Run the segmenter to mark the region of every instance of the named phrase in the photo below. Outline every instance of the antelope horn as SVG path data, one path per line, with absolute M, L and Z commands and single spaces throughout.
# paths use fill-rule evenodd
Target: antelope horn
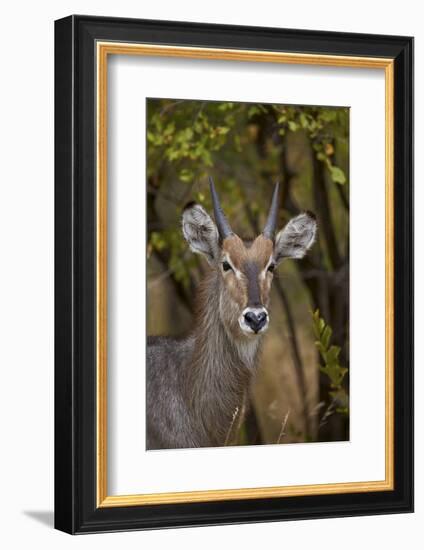
M 271 204 L 267 220 L 263 232 L 264 237 L 273 240 L 277 222 L 278 215 L 279 199 L 278 194 L 279 196 L 279 184 L 278 181 L 275 185 Z
M 232 236 L 233 232 L 222 210 L 219 200 L 212 177 L 209 177 L 210 189 L 212 200 L 215 220 L 220 238 L 221 242 L 227 237 Z

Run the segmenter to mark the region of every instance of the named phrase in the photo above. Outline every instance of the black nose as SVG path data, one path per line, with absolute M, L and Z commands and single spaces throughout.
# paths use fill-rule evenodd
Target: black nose
M 257 333 L 266 323 L 267 319 L 267 313 L 263 311 L 256 313 L 252 311 L 247 311 L 244 316 L 246 324 L 253 330 Z

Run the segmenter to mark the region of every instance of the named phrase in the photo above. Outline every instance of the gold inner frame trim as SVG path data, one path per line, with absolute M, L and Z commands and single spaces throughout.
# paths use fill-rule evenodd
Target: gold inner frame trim
M 97 339 L 96 343 L 97 377 L 97 507 L 111 507 L 265 498 L 383 491 L 394 490 L 394 262 L 394 60 L 389 58 L 358 57 L 244 50 L 155 45 L 147 44 L 97 41 L 96 45 L 97 63 L 97 213 Z M 107 63 L 109 55 L 130 55 L 275 63 L 358 68 L 385 69 L 385 154 L 385 283 L 386 287 L 385 338 L 385 480 L 373 481 L 233 489 L 109 496 L 107 492 Z

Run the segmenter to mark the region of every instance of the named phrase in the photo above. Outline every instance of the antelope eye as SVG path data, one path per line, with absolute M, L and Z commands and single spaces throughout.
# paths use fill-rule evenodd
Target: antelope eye
M 275 264 L 271 263 L 268 267 L 268 271 L 272 273 L 273 272 L 275 268 Z
M 225 260 L 222 264 L 223 271 L 228 271 L 232 269 L 231 265 L 226 261 Z

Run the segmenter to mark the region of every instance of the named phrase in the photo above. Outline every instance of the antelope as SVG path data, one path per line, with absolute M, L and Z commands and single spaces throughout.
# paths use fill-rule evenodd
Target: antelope
M 179 339 L 158 336 L 148 337 L 147 354 L 147 439 L 147 449 L 162 449 L 224 446 L 237 416 L 244 414 L 244 401 L 251 382 L 257 370 L 260 342 L 270 323 L 269 307 L 270 291 L 275 268 L 285 258 L 302 258 L 314 242 L 317 229 L 315 216 L 307 211 L 293 218 L 276 235 L 279 185 L 275 186 L 268 216 L 263 232 L 251 242 L 245 242 L 233 232 L 222 209 L 213 180 L 209 178 L 215 223 L 202 206 L 195 203 L 189 203 L 182 213 L 182 233 L 191 250 L 205 258 L 209 265 L 208 273 L 200 284 L 196 302 L 194 328 L 187 337 Z

